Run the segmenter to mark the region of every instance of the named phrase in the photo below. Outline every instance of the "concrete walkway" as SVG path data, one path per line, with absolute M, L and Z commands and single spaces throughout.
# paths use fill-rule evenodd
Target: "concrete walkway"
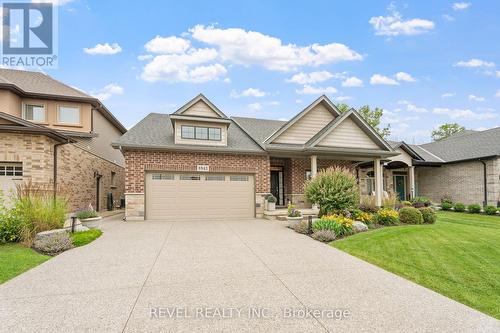
M 0 286 L 0 331 L 5 332 L 207 332 L 267 331 L 300 332 L 500 332 L 500 322 L 465 306 L 305 236 L 297 234 L 275 222 L 259 220 L 231 221 L 122 222 L 116 217 L 103 222 L 104 235 L 90 245 L 68 251 Z M 318 310 L 306 314 L 303 309 Z

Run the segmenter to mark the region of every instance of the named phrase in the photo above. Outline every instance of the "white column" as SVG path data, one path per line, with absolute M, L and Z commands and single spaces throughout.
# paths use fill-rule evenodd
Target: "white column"
M 408 167 L 409 171 L 409 178 L 410 194 L 410 198 L 414 198 L 415 196 L 415 168 L 414 166 L 410 166 Z
M 382 167 L 380 158 L 378 158 L 374 160 L 374 165 L 375 187 L 375 200 L 377 208 L 382 206 L 383 186 L 383 167 Z
M 317 156 L 315 155 L 311 155 L 311 178 L 314 178 L 316 176 L 317 172 Z

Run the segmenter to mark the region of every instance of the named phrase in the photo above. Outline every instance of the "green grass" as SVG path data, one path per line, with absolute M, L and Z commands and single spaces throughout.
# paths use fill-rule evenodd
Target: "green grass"
M 15 243 L 6 244 L 0 245 L 0 284 L 32 268 L 46 261 L 51 258 L 50 256 L 42 255 L 31 249 Z
M 364 232 L 330 244 L 335 247 L 415 282 L 453 299 L 499 319 L 500 313 L 500 217 L 451 212 L 439 212 L 437 224 L 431 225 L 421 225 L 390 227 Z
M 102 231 L 98 229 L 92 229 L 82 232 L 78 232 L 71 234 L 71 238 L 74 246 L 77 247 L 85 245 L 93 241 L 102 235 Z

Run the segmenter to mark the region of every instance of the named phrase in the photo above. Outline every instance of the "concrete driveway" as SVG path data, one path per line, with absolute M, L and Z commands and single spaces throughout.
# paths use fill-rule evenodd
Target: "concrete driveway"
M 465 306 L 305 236 L 297 234 L 275 222 L 256 220 L 233 221 L 123 222 L 116 218 L 103 222 L 104 235 L 90 245 L 66 252 L 0 286 L 0 332 L 64 332 L 81 331 L 104 332 L 213 332 L 217 331 L 352 332 L 369 331 L 434 332 L 500 332 L 500 322 Z

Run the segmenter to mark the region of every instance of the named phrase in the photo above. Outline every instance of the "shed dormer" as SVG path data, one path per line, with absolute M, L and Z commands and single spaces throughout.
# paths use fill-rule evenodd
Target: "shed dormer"
M 174 144 L 195 145 L 220 146 L 227 146 L 227 142 L 228 128 L 231 122 L 229 118 L 204 96 L 200 94 L 169 116 L 174 128 Z

